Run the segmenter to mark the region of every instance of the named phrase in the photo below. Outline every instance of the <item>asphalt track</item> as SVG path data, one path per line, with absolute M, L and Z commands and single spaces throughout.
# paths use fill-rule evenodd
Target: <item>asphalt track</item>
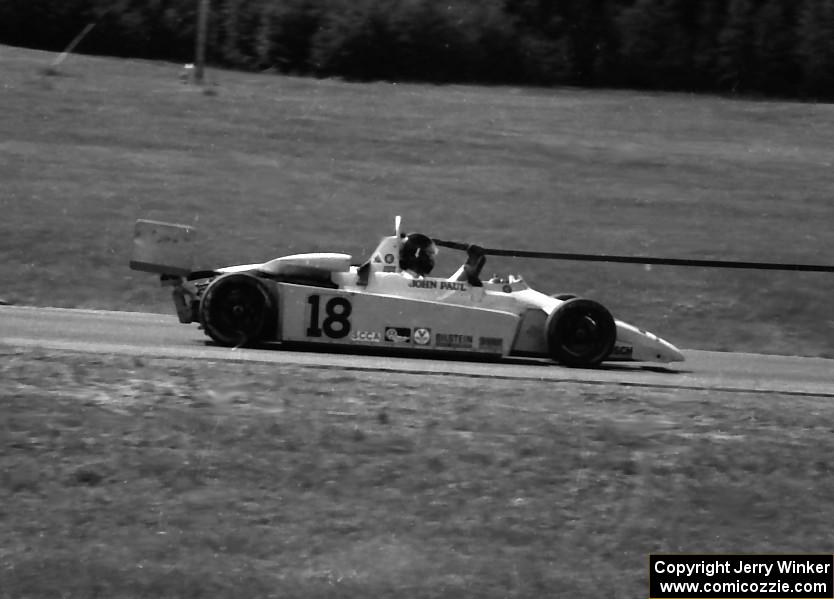
M 196 325 L 180 325 L 174 316 L 129 312 L 0 306 L 0 346 L 62 350 L 139 356 L 242 361 L 301 365 L 318 368 L 388 372 L 422 373 L 428 375 L 456 375 L 483 378 L 513 379 L 676 389 L 689 389 L 834 397 L 834 360 L 815 358 L 683 350 L 687 361 L 666 366 L 652 364 L 624 363 L 606 365 L 598 369 L 571 369 L 536 360 L 512 360 L 488 363 L 453 360 L 422 359 L 270 349 L 229 349 L 211 345 Z

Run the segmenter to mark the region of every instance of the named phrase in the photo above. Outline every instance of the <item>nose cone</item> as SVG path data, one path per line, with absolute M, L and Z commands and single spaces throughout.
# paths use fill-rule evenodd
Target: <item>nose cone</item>
M 658 362 L 670 363 L 673 362 L 683 362 L 685 359 L 680 350 L 670 343 L 662 339 L 658 338 L 657 356 L 656 358 Z
M 684 361 L 684 357 L 678 348 L 667 341 L 658 337 L 652 333 L 638 328 L 622 321 L 617 321 L 617 342 L 632 346 L 632 360 L 663 363 L 678 362 Z

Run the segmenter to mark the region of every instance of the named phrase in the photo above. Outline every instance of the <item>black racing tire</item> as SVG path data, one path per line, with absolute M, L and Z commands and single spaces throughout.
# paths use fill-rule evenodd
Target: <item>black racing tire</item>
M 604 306 L 590 299 L 575 298 L 568 300 L 548 316 L 546 323 L 546 333 L 549 354 L 553 360 L 570 367 L 593 367 L 598 365 L 611 354 L 616 340 L 616 324 L 614 318 Z
M 275 298 L 262 280 L 250 274 L 244 273 L 233 273 L 224 275 L 212 281 L 204 293 L 200 302 L 199 316 L 202 326 L 211 339 L 220 345 L 232 347 L 250 346 L 265 340 L 276 328 L 277 312 Z
M 564 294 L 552 294 L 551 297 L 562 301 L 566 301 L 568 300 L 577 298 L 578 296 L 574 294 L 568 293 Z

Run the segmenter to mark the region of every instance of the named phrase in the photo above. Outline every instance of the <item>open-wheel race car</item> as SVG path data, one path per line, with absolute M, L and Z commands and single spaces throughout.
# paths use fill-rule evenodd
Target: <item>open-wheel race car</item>
M 149 221 L 136 222 L 132 269 L 159 273 L 164 284 L 171 285 L 179 322 L 198 323 L 216 344 L 234 347 L 279 343 L 289 346 L 317 346 L 429 356 L 452 356 L 493 359 L 514 356 L 546 358 L 571 367 L 594 367 L 605 361 L 642 361 L 666 363 L 684 360 L 678 349 L 656 335 L 614 318 L 606 308 L 594 300 L 570 296 L 550 296 L 530 288 L 521 277 L 480 279 L 485 257 L 479 246 L 466 246 L 467 260 L 451 277 L 432 276 L 434 241 L 421 234 L 401 235 L 398 216 L 393 236 L 384 237 L 366 262 L 352 266 L 350 255 L 341 253 L 313 253 L 285 256 L 261 263 L 192 271 L 186 250 L 192 231 L 189 227 Z

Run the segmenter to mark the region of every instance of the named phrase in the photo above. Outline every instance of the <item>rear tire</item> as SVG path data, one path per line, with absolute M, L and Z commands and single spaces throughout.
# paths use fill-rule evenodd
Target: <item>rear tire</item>
M 214 280 L 206 290 L 200 303 L 200 321 L 208 335 L 218 344 L 231 347 L 250 346 L 266 339 L 275 328 L 277 313 L 273 296 L 263 281 L 252 275 L 244 273 L 235 273 L 222 276 Z
M 605 307 L 591 299 L 575 298 L 568 300 L 548 316 L 546 323 L 546 332 L 549 354 L 553 360 L 570 367 L 595 367 L 610 355 L 616 340 L 616 324 L 613 317 Z

